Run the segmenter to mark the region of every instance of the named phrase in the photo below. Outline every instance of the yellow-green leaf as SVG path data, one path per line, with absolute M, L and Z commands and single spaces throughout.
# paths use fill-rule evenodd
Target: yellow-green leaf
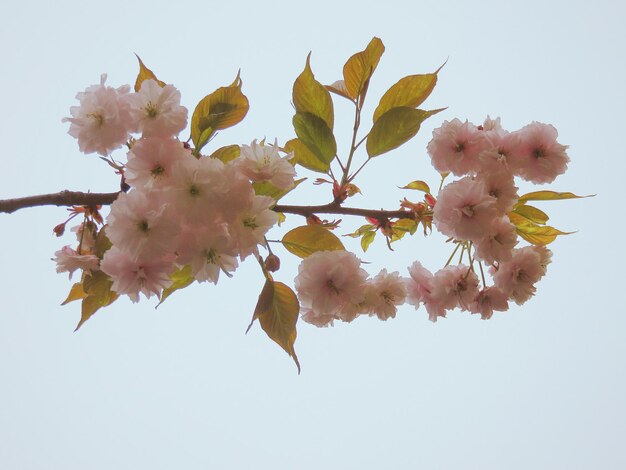
M 579 196 L 574 194 L 570 192 L 561 192 L 549 191 L 545 190 L 543 191 L 538 191 L 529 193 L 522 195 L 519 199 L 519 203 L 523 203 L 530 200 L 543 201 L 558 200 L 580 198 L 585 198 L 593 196 Z
M 394 223 L 392 230 L 392 242 L 402 238 L 407 232 L 412 235 L 417 231 L 418 224 L 415 220 L 406 218 L 405 219 L 401 219 Z
M 361 242 L 361 247 L 365 253 L 375 238 L 376 234 L 376 231 L 367 231 L 362 235 Z
M 81 318 L 75 330 L 77 330 L 98 310 L 102 307 L 108 306 L 112 303 L 119 297 L 117 293 L 111 290 L 112 282 L 110 278 L 102 271 L 96 271 L 85 276 L 83 280 L 83 289 L 86 295 L 83 299 L 81 307 Z
M 378 119 L 374 124 L 368 136 L 366 146 L 368 154 L 370 158 L 380 155 L 398 147 L 406 142 L 416 135 L 422 122 L 429 117 L 443 110 L 441 109 L 427 111 L 405 107 L 398 107 L 389 110 Z
M 247 98 L 241 91 L 242 82 L 238 74 L 235 80 L 231 85 L 225 87 L 221 87 L 201 100 L 196 107 L 192 116 L 191 125 L 191 137 L 198 152 L 208 141 L 215 131 L 224 129 L 233 126 L 243 120 L 249 109 L 249 103 Z
M 297 334 L 296 326 L 299 314 L 299 302 L 294 292 L 285 284 L 267 279 L 258 300 L 251 323 L 248 327 L 248 331 L 256 319 L 258 319 L 262 328 L 270 338 L 285 350 L 294 361 L 300 374 L 300 365 L 294 347 Z
M 284 235 L 281 241 L 287 250 L 293 254 L 301 258 L 305 258 L 315 252 L 322 251 L 345 250 L 345 248 L 338 237 L 328 230 L 317 225 L 307 225 L 292 229 Z
M 291 153 L 293 152 L 294 156 L 290 161 L 300 165 L 310 170 L 321 173 L 328 173 L 330 166 L 330 162 L 326 163 L 322 161 L 304 144 L 298 139 L 292 139 L 285 144 L 284 148 L 286 152 Z
M 106 227 L 108 226 L 103 226 L 97 233 L 95 242 L 94 253 L 99 259 L 102 259 L 104 255 L 112 246 L 112 242 L 108 238 L 106 234 Z
M 293 103 L 297 112 L 302 113 L 310 113 L 322 119 L 327 125 L 329 129 L 333 130 L 334 118 L 333 102 L 327 89 L 319 82 L 315 79 L 310 66 L 310 59 L 311 53 L 307 57 L 305 68 L 295 81 L 293 88 Z
M 138 55 L 135 54 L 138 60 L 140 69 L 137 77 L 135 83 L 134 88 L 135 92 L 139 92 L 141 88 L 141 84 L 146 80 L 152 79 L 156 81 L 160 85 L 158 86 L 164 87 L 166 84 L 157 78 L 155 74 L 151 70 L 146 67 Z
M 570 234 L 574 232 L 563 232 L 551 226 L 538 225 L 530 221 L 526 218 L 514 212 L 509 212 L 509 220 L 515 225 L 517 234 L 525 240 L 532 244 L 539 245 L 546 245 L 553 242 L 557 236 Z
M 267 181 L 261 181 L 253 183 L 253 187 L 255 191 L 255 194 L 260 195 L 269 196 L 277 201 L 279 200 L 294 189 L 301 183 L 306 180 L 306 178 L 302 178 L 294 181 L 294 186 L 288 189 L 284 189 L 278 188 Z
M 377 227 L 371 224 L 365 224 L 357 229 L 356 231 L 350 234 L 346 234 L 343 236 L 348 236 L 354 238 L 358 238 L 362 236 L 365 233 L 369 231 L 375 231 Z
M 337 149 L 335 138 L 332 131 L 322 119 L 310 113 L 296 113 L 293 118 L 293 123 L 296 134 L 298 138 L 322 164 L 329 165 L 336 155 Z
M 373 115 L 373 121 L 376 122 L 381 116 L 392 108 L 401 107 L 406 107 L 415 108 L 425 101 L 435 87 L 437 80 L 437 72 L 430 74 L 416 75 L 412 75 L 402 78 L 388 90 L 381 99 Z
M 520 215 L 525 218 L 532 222 L 543 225 L 549 220 L 549 216 L 544 212 L 539 209 L 532 206 L 524 205 L 517 205 L 513 210 L 516 214 Z
M 83 289 L 82 281 L 81 282 L 73 284 L 67 297 L 61 305 L 65 305 L 73 301 L 82 299 L 86 297 L 87 293 Z
M 327 90 L 352 101 L 352 100 L 346 87 L 345 82 L 344 80 L 339 80 L 330 85 L 326 85 L 325 87 Z
M 401 188 L 401 189 L 405 189 L 418 190 L 424 192 L 431 195 L 431 191 L 427 183 L 423 181 L 417 180 L 412 182 Z
M 160 301 L 157 305 L 157 307 L 161 305 L 172 293 L 176 291 L 184 288 L 192 284 L 195 279 L 192 274 L 192 270 L 191 265 L 187 265 L 180 268 L 173 273 L 169 276 L 173 283 L 168 287 L 163 290 L 161 296 Z
M 343 71 L 345 86 L 349 96 L 354 100 L 359 96 L 363 97 L 367 90 L 371 76 L 376 68 L 385 49 L 382 42 L 379 38 L 374 37 L 363 51 L 357 53 L 350 57 L 344 66 Z
M 220 160 L 225 163 L 233 160 L 239 157 L 240 153 L 240 147 L 237 145 L 230 145 L 219 148 L 210 155 L 210 158 L 215 158 Z

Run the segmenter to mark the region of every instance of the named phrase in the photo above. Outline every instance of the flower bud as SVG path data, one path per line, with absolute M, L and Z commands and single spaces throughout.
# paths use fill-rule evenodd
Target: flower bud
M 267 256 L 265 260 L 265 266 L 267 270 L 271 272 L 275 272 L 279 270 L 280 268 L 280 261 L 279 257 L 272 253 Z
M 59 224 L 53 228 L 53 231 L 57 237 L 61 237 L 64 233 L 65 229 L 65 223 L 60 223 L 62 224 Z

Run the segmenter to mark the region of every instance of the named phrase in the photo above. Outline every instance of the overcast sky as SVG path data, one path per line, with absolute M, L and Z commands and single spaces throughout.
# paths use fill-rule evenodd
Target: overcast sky
M 396 188 L 416 179 L 439 183 L 425 150 L 434 128 L 456 117 L 479 123 L 488 115 L 501 118 L 504 127 L 513 131 L 535 120 L 555 125 L 561 143 L 569 145 L 570 168 L 550 189 L 598 195 L 589 199 L 543 203 L 554 227 L 575 232 L 553 243 L 554 259 L 533 300 L 487 321 L 457 311 L 433 325 L 424 310 L 405 305 L 388 323 L 367 317 L 322 330 L 300 321 L 296 347 L 303 369 L 300 377 L 289 357 L 256 326 L 244 335 L 264 280 L 254 260 L 247 260 L 231 279 L 191 287 L 172 296 L 156 311 L 151 300 L 133 304 L 125 298 L 95 315 L 78 333 L 72 333 L 80 315 L 80 305 L 59 306 L 72 284 L 49 259 L 72 238 L 55 239 L 51 229 L 66 218 L 65 208 L 37 208 L 0 216 L 0 300 L 0 468 L 60 470 L 264 468 L 281 469 L 615 469 L 626 468 L 626 364 L 624 274 L 624 136 L 626 96 L 624 5 L 617 1 L 408 1 L 226 2 L 6 1 L 0 7 L 0 139 L 3 143 L 0 199 L 69 189 L 114 192 L 118 178 L 95 155 L 82 155 L 62 120 L 76 102 L 75 95 L 107 73 L 112 86 L 135 82 L 137 53 L 161 79 L 180 88 L 183 104 L 192 109 L 205 94 L 232 82 L 239 69 L 252 108 L 243 123 L 218 135 L 215 146 L 262 139 L 285 141 L 293 137 L 291 88 L 309 52 L 316 79 L 328 84 L 340 78 L 344 61 L 378 35 L 387 47 L 370 86 L 365 122 L 386 89 L 404 75 L 431 72 L 448 61 L 425 108 L 449 108 L 425 123 L 415 140 L 371 163 L 357 182 L 364 193 L 349 202 L 360 207 L 394 208 L 406 193 Z M 388 250 L 380 239 L 364 255 L 356 241 L 346 239 L 346 245 L 366 261 L 372 274 L 384 267 L 402 274 L 416 258 L 433 271 L 443 266 L 450 252 L 443 236 L 417 235 Z M 299 172 L 310 179 L 284 201 L 292 203 L 326 202 L 330 196 L 310 184 L 315 174 Z M 341 153 L 349 146 L 351 119 L 348 103 L 336 102 L 336 132 Z M 276 278 L 291 285 L 299 261 L 280 251 L 284 264 Z M 345 219 L 340 233 L 347 233 L 362 222 Z M 291 215 L 287 228 L 304 222 Z M 280 238 L 282 228 L 269 233 Z

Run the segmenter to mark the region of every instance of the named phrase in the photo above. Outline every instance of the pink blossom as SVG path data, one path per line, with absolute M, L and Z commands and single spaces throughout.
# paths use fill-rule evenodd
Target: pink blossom
M 466 177 L 449 184 L 440 192 L 433 213 L 434 222 L 438 230 L 445 235 L 461 240 L 473 240 L 482 238 L 485 234 L 493 219 L 497 217 L 496 200 L 488 194 L 483 182 L 470 177 Z
M 113 244 L 133 255 L 137 258 L 152 255 L 160 256 L 167 252 L 172 252 L 174 248 L 175 238 L 180 229 L 180 224 L 173 209 L 165 201 L 163 194 L 154 192 L 149 195 L 139 190 L 134 190 L 128 193 L 121 193 L 111 207 L 111 212 L 107 220 L 107 235 Z
M 128 94 L 130 87 L 126 85 L 116 89 L 105 86 L 106 74 L 102 74 L 100 84 L 90 86 L 83 92 L 77 93 L 76 98 L 80 101 L 80 106 L 74 106 L 69 109 L 72 117 L 64 118 L 63 122 L 71 122 L 68 133 L 77 139 L 80 151 L 86 153 L 98 153 L 105 156 L 128 141 L 132 124 L 128 104 L 124 97 Z
M 420 304 L 430 299 L 430 293 L 432 289 L 433 275 L 430 271 L 423 267 L 421 263 L 416 260 L 409 269 L 410 278 L 406 280 L 407 297 L 406 299 L 409 304 L 414 305 L 416 309 L 420 306 Z
M 459 306 L 465 310 L 469 310 L 469 306 L 478 293 L 478 286 L 479 282 L 477 276 L 469 267 L 462 265 L 448 266 L 436 272 L 433 278 L 432 284 L 432 288 L 429 301 L 425 304 L 432 321 L 436 321 L 436 316 L 445 316 L 445 310 L 449 310 Z M 443 315 L 440 313 L 444 311 Z
M 483 182 L 486 192 L 495 199 L 495 208 L 500 215 L 504 215 L 510 212 L 519 199 L 517 188 L 514 183 L 514 178 L 512 174 L 504 171 L 495 172 L 497 171 L 481 172 L 478 173 L 477 180 Z
M 566 152 L 567 146 L 560 144 L 556 141 L 558 134 L 557 130 L 551 125 L 537 122 L 533 122 L 518 131 L 521 140 L 520 151 L 520 157 L 521 161 L 518 171 L 518 175 L 528 181 L 539 184 L 550 183 L 559 175 L 566 171 L 569 158 Z
M 172 201 L 174 206 L 180 215 L 190 220 L 199 219 L 215 219 L 219 217 L 222 211 L 220 205 L 224 203 L 222 196 L 229 184 L 224 175 L 224 165 L 219 159 L 203 158 L 184 158 L 171 168 L 171 175 L 168 187 L 168 199 Z
M 217 284 L 221 270 L 228 276 L 238 267 L 236 250 L 232 243 L 224 224 L 209 224 L 194 227 L 184 231 L 179 240 L 177 252 L 178 256 L 177 262 L 182 265 L 190 265 L 192 269 L 192 274 L 198 282 L 209 281 Z
M 489 132 L 487 136 L 489 143 L 484 150 L 479 156 L 481 172 L 507 173 L 512 175 L 517 173 L 521 163 L 520 152 L 520 147 L 521 141 L 518 133 L 512 133 L 502 130 Z
M 161 291 L 171 285 L 172 281 L 169 276 L 175 270 L 174 255 L 168 255 L 161 257 L 136 258 L 114 246 L 105 253 L 100 269 L 113 280 L 112 290 L 121 295 L 127 294 L 133 302 L 139 302 L 139 293 L 143 293 L 148 299 L 153 295 L 160 296 Z
M 365 285 L 365 305 L 368 313 L 375 315 L 381 320 L 385 320 L 395 317 L 397 310 L 397 306 L 403 304 L 407 295 L 405 281 L 400 277 L 398 272 L 388 273 L 386 269 L 382 269 L 380 273 L 373 278 L 368 280 Z
M 481 319 L 486 320 L 491 318 L 494 311 L 505 311 L 509 309 L 508 300 L 508 295 L 498 288 L 493 286 L 482 289 L 470 304 L 468 309 L 473 313 L 481 313 Z
M 71 279 L 74 272 L 79 269 L 86 271 L 98 270 L 99 264 L 99 259 L 94 255 L 82 255 L 73 249 L 69 245 L 64 247 L 60 250 L 55 252 L 55 258 L 54 260 L 57 264 L 56 273 L 69 272 L 69 278 Z
M 487 233 L 484 237 L 475 241 L 476 253 L 476 257 L 482 260 L 488 264 L 492 264 L 498 261 L 507 261 L 511 259 L 513 249 L 518 242 L 517 232 L 515 226 L 509 221 L 508 217 L 504 216 L 493 220 Z
M 295 279 L 295 286 L 304 311 L 309 313 L 302 318 L 307 321 L 313 318 L 337 318 L 340 311 L 346 306 L 358 304 L 364 300 L 363 286 L 367 277 L 367 272 L 360 268 L 360 261 L 353 253 L 345 251 L 320 251 L 312 254 L 301 262 L 298 273 Z
M 145 137 L 135 142 L 128 154 L 128 161 L 126 165 L 125 178 L 127 183 L 134 187 L 157 188 L 162 188 L 169 182 L 173 166 L 184 158 L 194 158 L 189 149 L 185 149 L 182 143 L 175 138 Z
M 242 145 L 240 157 L 235 160 L 239 166 L 240 170 L 252 181 L 267 181 L 279 189 L 290 189 L 294 184 L 295 170 L 293 166 L 288 160 L 292 155 L 285 158 L 280 157 L 277 144 L 271 145 L 257 144 L 255 139 L 250 146 Z
M 473 173 L 479 169 L 479 162 L 478 157 L 488 143 L 477 127 L 467 121 L 463 123 L 458 118 L 451 121 L 446 121 L 438 128 L 433 131 L 433 137 L 427 147 L 434 168 L 441 173 L 450 172 L 455 175 L 460 176 Z
M 251 254 L 257 252 L 257 244 L 265 245 L 265 235 L 270 228 L 278 222 L 278 215 L 270 208 L 275 204 L 275 200 L 268 196 L 254 196 L 249 207 L 239 213 L 235 222 L 229 224 L 229 231 L 234 243 L 238 250 L 242 260 Z
M 550 262 L 551 252 L 544 247 L 531 246 L 514 250 L 512 257 L 509 261 L 500 263 L 497 270 L 493 274 L 495 286 L 500 289 L 519 305 L 523 304 L 533 296 L 536 291 L 534 284 L 540 280 L 546 273 L 546 266 Z
M 131 107 L 130 112 L 138 130 L 145 137 L 155 136 L 164 138 L 177 135 L 187 126 L 187 109 L 180 105 L 180 92 L 174 87 L 170 85 L 161 86 L 153 79 L 143 81 L 139 92 L 129 95 L 128 100 Z

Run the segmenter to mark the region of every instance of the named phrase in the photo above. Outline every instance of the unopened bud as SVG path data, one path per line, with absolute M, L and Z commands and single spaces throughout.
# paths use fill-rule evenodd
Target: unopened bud
M 275 272 L 279 270 L 280 268 L 280 261 L 279 257 L 274 254 L 270 254 L 266 257 L 265 262 L 265 266 L 267 270 L 271 272 Z
M 53 231 L 57 237 L 61 237 L 64 233 L 65 229 L 65 223 L 60 223 L 62 224 L 59 224 L 53 228 Z

